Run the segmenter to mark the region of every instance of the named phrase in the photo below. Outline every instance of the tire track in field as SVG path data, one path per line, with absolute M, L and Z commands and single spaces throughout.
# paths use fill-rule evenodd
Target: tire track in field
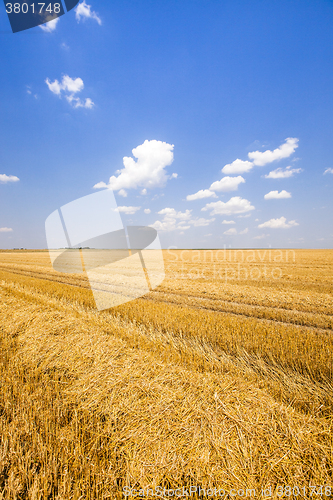
M 172 300 L 173 298 L 168 296 L 168 293 L 159 290 L 155 290 L 146 295 L 136 300 L 142 300 L 157 303 L 161 303 L 174 306 L 197 310 L 203 310 L 216 314 L 231 315 L 237 317 L 242 317 L 250 319 L 254 319 L 260 321 L 302 328 L 309 330 L 314 329 L 320 333 L 332 334 L 333 327 L 328 327 L 319 326 L 308 321 L 304 323 L 293 321 L 291 317 L 289 321 L 276 318 L 264 317 L 264 313 L 271 309 L 275 312 L 282 311 L 285 315 L 287 309 L 269 308 L 262 306 L 254 306 L 250 304 L 246 304 L 249 310 L 256 312 L 261 311 L 263 315 L 247 314 L 243 311 L 235 310 L 235 305 L 244 308 L 244 303 L 221 301 L 220 305 L 225 305 L 225 308 L 216 308 L 203 304 L 184 303 L 184 298 L 182 294 L 175 292 L 169 295 L 180 296 L 182 300 Z M 36 271 L 14 270 L 8 268 L 0 265 L 0 270 L 10 273 L 26 276 L 46 281 L 58 283 L 59 285 L 72 286 L 77 288 L 90 289 L 89 282 L 84 282 L 86 278 L 82 277 L 71 278 L 68 276 L 68 281 L 64 281 L 62 277 L 56 280 L 57 276 L 50 277 L 44 273 Z M 203 302 L 211 300 L 203 297 L 192 296 Z M 304 314 L 306 319 L 308 314 L 295 310 L 287 310 L 294 313 Z M 154 297 L 154 295 L 159 295 L 159 297 Z M 160 297 L 164 294 L 164 298 Z M 230 307 L 230 303 L 234 308 Z

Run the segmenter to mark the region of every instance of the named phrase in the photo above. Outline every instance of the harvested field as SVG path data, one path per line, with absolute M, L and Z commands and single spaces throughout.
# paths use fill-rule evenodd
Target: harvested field
M 0 397 L 0 499 L 124 499 L 124 491 L 158 487 L 162 489 L 192 488 L 191 498 L 205 498 L 211 488 L 224 489 L 224 498 L 242 498 L 232 493 L 233 489 L 255 492 L 257 498 L 268 498 L 261 491 L 271 488 L 271 498 L 280 498 L 278 485 L 298 487 L 300 498 L 318 497 L 318 490 L 311 492 L 310 485 L 332 487 L 333 459 L 332 426 L 333 394 L 333 250 L 200 250 L 164 250 L 166 277 L 162 285 L 142 298 L 102 312 L 96 311 L 86 275 L 58 273 L 52 269 L 47 251 L 0 251 L 1 334 L 0 369 L 1 384 Z M 140 498 L 155 498 L 145 491 Z M 200 497 L 195 487 L 204 489 Z

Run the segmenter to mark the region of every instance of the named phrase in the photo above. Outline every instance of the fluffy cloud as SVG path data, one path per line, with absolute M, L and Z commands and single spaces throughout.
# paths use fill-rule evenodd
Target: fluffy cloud
M 74 95 L 82 91 L 84 87 L 84 81 L 80 78 L 72 78 L 67 75 L 64 75 L 60 83 L 57 79 L 52 82 L 47 77 L 45 82 L 52 93 L 60 97 L 64 91 L 66 100 L 75 108 L 83 108 L 92 109 L 94 105 L 93 101 L 89 98 L 82 100 Z
M 151 212 L 152 211 L 148 208 L 149 209 L 144 209 L 144 213 L 146 214 L 150 214 Z
M 77 22 L 80 22 L 81 19 L 86 19 L 88 18 L 96 20 L 99 25 L 103 24 L 102 23 L 101 19 L 99 17 L 95 12 L 91 10 L 91 6 L 86 4 L 86 0 L 84 0 L 76 7 L 75 12 L 75 14 Z
M 203 227 L 208 225 L 215 220 L 215 218 L 209 219 L 201 218 L 197 218 L 191 219 L 191 214 L 192 210 L 186 210 L 185 212 L 177 211 L 172 208 L 165 208 L 157 213 L 164 216 L 162 221 L 157 221 L 151 226 L 160 231 L 184 230 L 188 229 L 192 226 L 197 227 Z
M 211 210 L 211 215 L 229 215 L 243 213 L 250 211 L 255 209 L 255 207 L 251 205 L 250 201 L 237 196 L 238 197 L 233 197 L 227 202 L 218 201 L 206 204 L 206 206 L 201 210 L 204 211 Z
M 128 206 L 120 206 L 115 209 L 119 212 L 121 212 L 127 214 L 134 214 L 142 207 Z
M 264 228 L 266 227 L 276 229 L 282 228 L 283 229 L 291 228 L 292 227 L 300 225 L 294 220 L 287 222 L 285 217 L 281 217 L 278 219 L 270 219 L 270 220 L 259 225 L 258 224 L 258 228 Z
M 260 240 L 265 238 L 269 235 L 261 234 L 263 235 L 260 235 L 253 237 L 253 239 Z
M 239 232 L 240 235 L 247 234 L 249 230 L 247 229 L 249 228 L 245 228 L 245 229 Z
M 130 157 L 124 157 L 123 162 L 124 168 L 116 172 L 117 176 L 111 176 L 108 184 L 100 182 L 93 187 L 95 188 L 103 188 L 107 187 L 116 191 L 128 189 L 163 187 L 170 178 L 175 177 L 167 175 L 165 168 L 173 163 L 173 150 L 174 146 L 162 141 L 152 140 L 146 140 L 143 144 L 133 149 L 132 153 L 136 160 Z
M 226 164 L 222 169 L 222 173 L 227 174 L 240 174 L 249 172 L 253 167 L 253 163 L 248 161 L 244 161 L 239 159 L 235 159 L 231 164 Z
M 227 230 L 223 233 L 226 235 L 235 235 L 237 234 L 237 230 L 235 228 L 231 228 Z
M 324 175 L 328 173 L 329 173 L 333 174 L 333 168 L 329 168 L 324 171 Z
M 15 176 L 12 175 L 0 174 L 0 183 L 4 183 L 17 182 L 19 181 L 19 178 Z
M 263 166 L 274 161 L 281 160 L 281 159 L 290 157 L 295 151 L 298 146 L 298 138 L 287 138 L 285 143 L 278 148 L 272 151 L 267 149 L 265 152 L 256 151 L 248 153 L 248 157 L 252 160 L 254 165 Z
M 62 86 L 57 79 L 53 82 L 50 81 L 49 78 L 46 78 L 45 82 L 51 92 L 57 95 L 60 95 L 62 90 Z
M 275 191 L 271 191 L 264 196 L 264 199 L 268 200 L 271 199 L 280 199 L 291 198 L 291 193 L 287 192 L 288 191 L 283 190 L 280 192 L 279 193 L 276 189 Z
M 269 179 L 288 178 L 293 177 L 295 173 L 296 174 L 301 172 L 303 170 L 300 168 L 294 169 L 290 166 L 289 166 L 284 169 L 280 167 L 270 172 L 266 175 L 264 177 Z
M 235 224 L 235 221 L 231 220 L 230 221 L 226 220 L 224 220 L 223 219 L 222 224 L 228 225 L 233 224 Z
M 45 24 L 39 25 L 39 27 L 45 32 L 49 32 L 47 33 L 53 32 L 56 28 L 58 22 L 60 18 L 59 17 L 50 21 Z
M 215 191 L 225 191 L 223 192 L 239 190 L 238 189 L 238 187 L 240 183 L 245 183 L 245 179 L 241 176 L 233 177 L 226 176 L 219 181 L 214 182 L 210 187 L 210 190 Z
M 204 189 L 206 190 L 200 190 L 196 193 L 191 195 L 188 195 L 186 198 L 187 201 L 192 201 L 200 199 L 214 197 L 212 198 L 217 198 L 216 194 L 208 189 Z
M 8 232 L 12 232 L 14 230 L 11 228 L 5 227 L 1 227 L 3 228 L 0 228 L 0 232 L 6 232 L 4 233 Z

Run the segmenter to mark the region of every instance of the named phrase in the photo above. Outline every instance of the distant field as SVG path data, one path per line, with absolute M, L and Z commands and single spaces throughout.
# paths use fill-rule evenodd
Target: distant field
M 124 498 L 123 488 L 163 488 L 170 489 L 197 487 L 223 489 L 228 499 L 232 490 L 254 492 L 257 498 L 262 498 L 261 490 L 271 488 L 271 498 L 280 498 L 278 485 L 299 486 L 299 498 L 328 498 L 311 493 L 310 485 L 333 487 L 333 445 L 332 441 L 333 409 L 333 250 L 168 250 L 164 251 L 166 277 L 162 285 L 142 298 L 103 312 L 96 311 L 86 275 L 58 273 L 52 269 L 47 251 L 0 251 L 1 336 L 0 363 L 0 499 L 38 499 L 79 500 Z M 146 489 L 144 498 L 154 498 Z

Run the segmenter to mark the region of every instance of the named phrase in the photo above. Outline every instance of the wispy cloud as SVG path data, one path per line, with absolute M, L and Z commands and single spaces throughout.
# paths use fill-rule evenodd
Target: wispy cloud
M 302 172 L 302 169 L 300 168 L 293 169 L 290 165 L 284 169 L 280 167 L 272 171 L 268 174 L 264 176 L 265 178 L 270 179 L 288 178 L 293 177 L 295 173 L 296 174 Z
M 198 218 L 196 219 L 190 220 L 189 223 L 195 227 L 199 227 L 208 226 L 211 222 L 215 221 L 215 218 L 208 219 L 202 218 Z
M 231 228 L 225 231 L 224 232 L 223 234 L 228 235 L 237 235 L 237 230 L 235 228 Z
M 58 17 L 44 24 L 38 26 L 45 32 L 50 33 L 54 31 L 55 30 L 60 18 Z
M 102 23 L 102 21 L 95 11 L 92 10 L 90 5 L 87 4 L 85 0 L 82 1 L 84 2 L 79 3 L 77 7 L 75 9 L 75 15 L 77 22 L 81 22 L 81 19 L 85 20 L 86 19 L 94 19 L 100 26 Z
M 294 220 L 292 220 L 288 222 L 287 221 L 285 217 L 279 217 L 281 218 L 274 219 L 270 219 L 270 220 L 258 225 L 258 228 L 266 228 L 264 227 L 275 229 L 286 229 L 300 225 Z
M 253 237 L 253 239 L 260 240 L 265 238 L 269 236 L 270 235 L 261 234 L 263 235 L 260 235 Z
M 324 171 L 324 175 L 328 173 L 329 173 L 333 174 L 333 168 L 328 168 Z
M 11 228 L 6 227 L 2 227 L 1 229 L 0 227 L 0 232 L 3 233 L 13 232 L 13 229 Z
M 234 224 L 235 224 L 235 221 L 231 220 L 223 220 L 222 223 L 223 224 L 227 225 Z
M 130 214 L 132 215 L 136 213 L 142 207 L 130 206 L 118 206 L 116 210 L 116 211 L 121 212 L 126 214 Z

